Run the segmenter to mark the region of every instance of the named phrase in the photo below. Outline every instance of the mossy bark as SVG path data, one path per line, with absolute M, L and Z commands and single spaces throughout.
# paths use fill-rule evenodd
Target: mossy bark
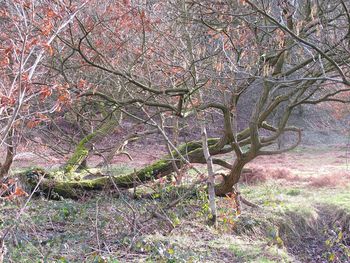
M 64 170 L 67 175 L 73 173 L 80 167 L 84 160 L 88 157 L 92 144 L 108 135 L 109 133 L 113 131 L 118 122 L 116 119 L 112 119 L 107 122 L 106 122 L 98 129 L 94 132 L 84 137 L 77 145 L 73 154 L 66 164 Z
M 33 191 L 40 181 L 39 190 L 40 190 L 50 195 L 54 193 L 66 198 L 77 198 L 82 195 L 86 191 L 108 189 L 112 189 L 116 187 L 125 189 L 133 187 L 135 183 L 139 183 L 153 180 L 166 175 L 172 172 L 172 164 L 167 160 L 160 160 L 134 173 L 123 175 L 104 175 L 100 173 L 96 173 L 96 177 L 92 175 L 86 176 L 90 179 L 78 178 L 78 173 L 74 174 L 72 173 L 69 179 L 67 177 L 63 178 L 55 178 L 55 174 L 50 174 L 41 170 L 40 172 L 36 170 L 25 173 L 21 175 L 22 181 L 26 186 L 25 188 L 29 191 Z
M 90 175 L 88 180 L 83 177 L 79 178 L 79 173 L 73 173 L 69 176 L 59 177 L 41 170 L 28 171 L 21 176 L 28 188 L 27 189 L 32 191 L 36 186 L 41 178 L 39 189 L 44 192 L 49 194 L 53 192 L 58 194 L 63 197 L 70 198 L 77 198 L 82 195 L 85 191 L 96 190 L 101 190 L 105 188 L 114 188 L 115 186 L 126 189 L 134 187 L 135 183 L 138 184 L 149 181 L 155 180 L 173 173 L 172 159 L 170 155 L 166 155 L 165 157 L 133 173 L 122 175 L 114 175 L 110 176 L 97 173 L 95 177 L 91 179 Z M 206 162 L 203 154 L 201 141 L 195 141 L 190 143 L 182 144 L 178 149 L 179 152 L 188 158 L 190 162 Z M 208 140 L 209 148 L 214 146 L 220 139 L 213 138 Z M 182 163 L 179 158 L 175 160 L 178 166 Z M 176 159 L 178 154 L 174 151 L 173 155 Z M 85 142 L 81 142 L 81 146 L 83 147 Z
M 89 151 L 86 145 L 89 143 L 94 136 L 94 133 L 88 135 L 81 140 L 76 147 L 76 148 L 73 154 L 67 162 L 64 169 L 65 173 L 68 174 L 76 171 L 77 169 L 80 165 L 87 157 L 89 153 Z

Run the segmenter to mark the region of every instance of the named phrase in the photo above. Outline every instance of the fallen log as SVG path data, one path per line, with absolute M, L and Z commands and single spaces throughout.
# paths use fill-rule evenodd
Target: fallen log
M 65 198 L 77 198 L 83 195 L 85 191 L 108 189 L 108 188 L 113 189 L 114 186 L 124 189 L 132 188 L 135 185 L 150 181 L 155 180 L 173 173 L 172 159 L 170 155 L 166 155 L 165 157 L 135 172 L 128 174 L 121 174 L 113 175 L 103 174 L 100 170 L 92 169 L 68 174 L 64 171 L 52 172 L 46 171 L 42 169 L 35 169 L 25 172 L 20 175 L 21 181 L 27 191 L 32 191 L 40 181 L 39 190 L 49 195 L 56 194 Z M 187 157 L 190 162 L 197 163 L 205 162 L 202 150 L 202 145 L 200 141 L 194 141 L 182 145 L 178 148 L 178 152 Z M 183 164 L 177 153 L 174 150 L 173 154 L 176 163 L 180 168 Z M 220 140 L 216 138 L 212 138 L 207 142 L 212 148 Z

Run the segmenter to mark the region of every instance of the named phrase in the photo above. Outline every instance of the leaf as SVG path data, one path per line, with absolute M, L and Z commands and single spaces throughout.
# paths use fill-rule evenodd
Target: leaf
M 43 87 L 40 91 L 40 100 L 42 100 L 42 101 L 48 97 L 52 95 L 52 90 L 48 87 Z
M 145 12 L 143 9 L 140 13 L 140 18 L 143 20 L 145 17 Z
M 36 120 L 35 119 L 28 121 L 27 126 L 27 127 L 31 129 L 39 125 L 40 124 L 40 120 Z
M 18 187 L 16 187 L 16 189 L 14 193 L 12 194 L 18 197 L 24 196 L 28 196 L 28 195 L 22 188 Z
M 51 32 L 53 28 L 53 26 L 51 22 L 47 20 L 45 20 L 43 25 L 41 29 L 42 34 L 45 36 L 49 36 L 49 35 Z
M 41 113 L 37 113 L 36 115 L 39 121 L 40 119 L 41 123 L 43 121 L 47 122 L 49 120 L 48 116 L 45 115 Z
M 0 67 L 4 67 L 8 65 L 9 65 L 10 61 L 8 57 L 9 56 L 5 56 L 1 59 L 3 60 L 0 60 Z
M 12 106 L 14 105 L 16 101 L 14 97 L 13 96 L 9 97 L 4 96 L 0 96 L 0 105 L 7 106 Z
M 337 241 L 336 242 L 338 243 L 342 241 L 343 237 L 343 233 L 341 230 L 338 234 Z
M 49 8 L 46 13 L 47 17 L 49 18 L 53 18 L 58 16 L 55 11 L 54 11 L 50 8 Z

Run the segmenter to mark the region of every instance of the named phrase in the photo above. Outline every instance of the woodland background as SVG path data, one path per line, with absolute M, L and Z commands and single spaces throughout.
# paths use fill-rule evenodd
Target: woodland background
M 349 144 L 350 60 L 350 2 L 346 0 L 223 0 L 216 1 L 174 0 L 167 1 L 145 0 L 0 0 L 0 181 L 0 262 L 350 262 L 350 207 L 348 159 Z

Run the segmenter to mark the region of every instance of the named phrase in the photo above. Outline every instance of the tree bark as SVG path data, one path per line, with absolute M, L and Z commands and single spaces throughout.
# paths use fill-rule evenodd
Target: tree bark
M 117 120 L 113 118 L 105 123 L 98 129 L 94 132 L 84 137 L 77 145 L 74 152 L 71 157 L 67 162 L 64 169 L 66 175 L 67 174 L 74 173 L 82 164 L 86 159 L 88 156 L 93 144 L 94 143 L 99 140 L 100 140 L 109 134 L 114 129 L 118 122 Z
M 13 160 L 14 156 L 14 152 L 13 135 L 13 129 L 11 129 L 6 140 L 7 146 L 7 151 L 4 163 L 2 164 L 0 164 L 0 178 L 2 178 L 6 175 L 7 175 L 11 167 Z
M 101 190 L 104 188 L 113 188 L 114 184 L 118 187 L 123 188 L 133 188 L 136 182 L 138 184 L 158 179 L 174 172 L 173 163 L 172 164 L 173 159 L 170 154 L 166 156 L 150 165 L 138 171 L 124 175 L 112 175 L 114 176 L 103 175 L 99 173 L 85 176 L 82 176 L 78 173 L 71 173 L 71 177 L 67 178 L 55 177 L 55 174 L 52 174 L 39 170 L 30 171 L 21 175 L 22 181 L 27 187 L 28 191 L 33 190 L 39 181 L 41 176 L 44 176 L 40 183 L 40 189 L 45 192 L 49 193 L 53 191 L 64 197 L 71 198 L 76 198 L 82 195 L 84 191 L 97 190 Z M 200 140 L 180 145 L 178 150 L 182 155 L 187 156 L 190 162 L 195 163 L 205 163 L 206 161 L 203 154 L 202 143 Z M 213 149 L 220 140 L 219 138 L 212 138 L 207 140 L 210 153 L 213 154 Z M 174 150 L 171 155 L 174 156 L 176 164 L 180 167 L 183 164 L 177 154 Z
M 228 193 L 229 193 L 233 191 L 233 186 L 238 183 L 242 173 L 244 167 L 247 162 L 242 160 L 236 159 L 236 160 L 229 174 L 228 175 L 223 177 L 223 182 L 215 187 L 215 194 L 218 196 L 224 196 Z

